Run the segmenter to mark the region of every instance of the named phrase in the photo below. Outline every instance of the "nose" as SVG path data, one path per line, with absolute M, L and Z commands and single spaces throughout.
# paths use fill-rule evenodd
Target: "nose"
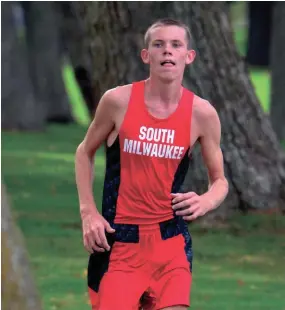
M 171 44 L 170 43 L 166 43 L 164 47 L 163 55 L 172 55 L 172 51 Z

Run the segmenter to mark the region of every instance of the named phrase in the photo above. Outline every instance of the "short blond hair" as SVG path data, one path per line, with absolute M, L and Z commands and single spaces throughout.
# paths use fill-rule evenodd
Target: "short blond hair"
M 189 27 L 185 24 L 178 20 L 173 19 L 169 18 L 166 18 L 158 20 L 151 25 L 147 30 L 144 37 L 144 41 L 145 47 L 148 47 L 150 40 L 150 31 L 158 27 L 165 26 L 176 26 L 180 27 L 184 29 L 186 34 L 186 37 L 188 48 L 190 48 L 191 39 L 192 39 L 191 33 Z

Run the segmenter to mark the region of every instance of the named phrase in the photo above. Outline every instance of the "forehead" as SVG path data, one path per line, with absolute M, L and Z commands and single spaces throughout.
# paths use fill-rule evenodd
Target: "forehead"
M 176 40 L 185 41 L 186 39 L 186 30 L 183 28 L 178 26 L 172 25 L 168 25 L 170 26 L 158 26 L 152 29 L 150 29 L 150 39 L 151 41 L 158 40 Z

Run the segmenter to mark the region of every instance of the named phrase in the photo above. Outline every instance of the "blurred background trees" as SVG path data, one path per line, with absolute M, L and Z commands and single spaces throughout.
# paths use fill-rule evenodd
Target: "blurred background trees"
M 139 11 L 136 2 L 15 2 L 3 3 L 3 60 L 2 129 L 42 129 L 50 122 L 69 123 L 74 119 L 64 84 L 62 67 L 68 61 L 72 67 L 90 116 L 94 114 L 99 99 L 107 89 L 147 77 L 147 68 L 140 60 L 139 52 L 143 45 L 143 32 L 154 20 L 167 16 L 179 19 L 189 25 L 193 36 L 193 45 L 197 52 L 197 58 L 193 65 L 186 70 L 184 84 L 201 96 L 207 99 L 216 107 L 221 119 L 223 132 L 222 145 L 225 158 L 225 167 L 231 190 L 226 202 L 215 212 L 215 216 L 225 218 L 235 209 L 247 210 L 252 208 L 261 209 L 273 208 L 278 209 L 284 202 L 282 194 L 284 190 L 284 168 L 280 143 L 283 138 L 284 102 L 284 79 L 282 71 L 284 60 L 284 45 L 282 25 L 284 6 L 282 2 L 273 6 L 266 14 L 272 11 L 274 23 L 271 27 L 272 18 L 262 19 L 255 16 L 265 9 L 249 3 L 250 22 L 249 41 L 246 59 L 255 66 L 272 66 L 272 84 L 270 117 L 263 111 L 250 78 L 247 65 L 237 49 L 229 12 L 230 3 L 201 3 L 167 2 L 162 6 L 160 2 L 145 2 L 140 4 Z M 200 192 L 204 192 L 208 184 L 198 147 L 194 152 L 185 187 Z M 256 47 L 263 36 L 267 38 L 266 51 Z M 268 32 L 263 31 L 267 21 L 273 33 L 268 40 Z
M 63 51 L 61 45 L 59 22 L 60 18 L 53 2 L 35 2 L 8 2 L 2 5 L 2 41 L 3 47 L 2 58 L 3 68 L 2 77 L 3 81 L 2 106 L 2 129 L 20 129 L 37 130 L 45 127 L 46 123 L 51 122 L 72 122 L 71 108 L 66 93 L 61 73 L 63 62 Z
M 1 3 L 2 31 L 2 129 L 5 141 L 4 150 L 8 150 L 5 156 L 3 181 L 13 188 L 12 195 L 22 188 L 48 183 L 41 195 L 55 195 L 54 178 L 48 179 L 47 172 L 54 166 L 41 167 L 38 161 L 41 155 L 48 162 L 48 155 L 43 152 L 41 142 L 35 135 L 27 140 L 23 134 L 48 132 L 45 137 L 49 153 L 55 150 L 54 159 L 62 151 L 69 150 L 72 154 L 84 133 L 79 127 L 85 130 L 96 110 L 96 106 L 101 96 L 107 89 L 147 77 L 148 71 L 140 59 L 140 50 L 143 46 L 143 35 L 147 27 L 158 18 L 167 17 L 177 18 L 189 25 L 192 32 L 194 48 L 198 54 L 195 63 L 185 71 L 184 85 L 211 102 L 218 111 L 222 124 L 222 147 L 224 155 L 226 175 L 230 183 L 230 193 L 223 205 L 200 221 L 205 225 L 215 226 L 219 221 L 226 222 L 233 215 L 243 213 L 247 215 L 253 210 L 263 213 L 275 212 L 280 216 L 285 207 L 285 164 L 284 153 L 285 137 L 285 78 L 283 71 L 285 64 L 285 2 L 116 2 L 42 2 L 38 1 L 28 2 L 13 1 Z M 202 163 L 199 148 L 195 148 L 183 190 L 192 190 L 203 193 L 207 186 L 207 175 Z M 21 153 L 28 157 L 23 175 L 19 175 L 17 164 Z M 33 164 L 43 170 L 34 173 L 42 178 L 29 185 Z M 59 181 L 60 191 L 65 191 L 61 184 L 74 183 L 70 174 Z M 7 210 L 6 195 L 2 190 L 2 211 Z M 69 161 L 66 156 L 58 170 L 57 179 L 64 173 L 63 162 Z M 64 146 L 56 144 L 56 138 L 64 134 Z M 10 266 L 10 254 L 3 257 L 5 266 Z M 20 139 L 13 143 L 11 133 L 19 134 Z M 2 223 L 2 244 L 7 245 Z M 53 131 L 53 124 L 61 125 L 63 129 Z M 68 200 L 59 204 L 60 208 L 72 203 Z M 37 203 L 43 208 L 44 203 L 41 196 Z M 22 150 L 21 139 L 29 146 Z M 17 181 L 10 182 L 14 176 L 25 181 Z M 73 199 L 74 211 L 77 217 L 77 206 Z M 18 235 L 11 230 L 11 238 Z M 15 153 L 14 161 L 8 158 Z M 2 217 L 4 224 L 9 218 Z M 13 170 L 10 175 L 6 167 Z M 16 201 L 20 199 L 15 193 Z M 66 191 L 71 196 L 70 189 Z
M 285 117 L 285 84 L 283 72 L 283 68 L 285 67 L 285 34 L 284 30 L 285 24 L 285 2 L 277 2 L 273 4 L 272 17 L 272 25 L 271 44 L 269 44 L 270 56 L 270 60 L 272 77 L 271 100 L 271 105 L 270 114 L 271 122 L 276 134 L 279 141 L 285 141 L 285 127 L 284 123 Z
M 281 197 L 283 189 L 282 176 L 281 148 L 279 142 L 276 138 L 267 115 L 263 112 L 250 80 L 248 71 L 243 60 L 237 51 L 232 33 L 232 29 L 225 2 L 217 2 L 193 3 L 167 2 L 162 7 L 160 2 L 142 3 L 138 11 L 135 2 L 107 2 L 103 3 L 93 2 L 80 2 L 77 9 L 83 21 L 85 32 L 85 36 L 89 41 L 89 47 L 92 57 L 92 83 L 97 92 L 101 94 L 111 87 L 124 84 L 147 77 L 147 69 L 140 60 L 139 52 L 143 47 L 143 33 L 150 23 L 165 16 L 176 18 L 182 20 L 189 25 L 192 32 L 194 47 L 197 52 L 197 57 L 194 63 L 185 75 L 184 84 L 201 96 L 209 100 L 217 109 L 221 119 L 223 132 L 222 140 L 226 173 L 230 183 L 230 193 L 222 207 L 209 216 L 216 216 L 226 218 L 230 212 L 237 208 L 244 210 L 255 208 L 259 209 L 278 208 L 285 202 Z M 201 193 L 207 189 L 207 178 L 199 152 L 195 150 L 185 185 L 185 190 L 192 190 Z

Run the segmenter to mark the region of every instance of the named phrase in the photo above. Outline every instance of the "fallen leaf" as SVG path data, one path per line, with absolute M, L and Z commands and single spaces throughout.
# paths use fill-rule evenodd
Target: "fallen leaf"
M 245 284 L 245 282 L 244 281 L 239 279 L 240 280 L 237 280 L 238 285 L 240 286 L 244 286 Z
M 56 194 L 57 190 L 56 191 L 56 186 L 53 184 L 52 183 L 50 190 L 51 190 L 51 194 L 54 195 Z

